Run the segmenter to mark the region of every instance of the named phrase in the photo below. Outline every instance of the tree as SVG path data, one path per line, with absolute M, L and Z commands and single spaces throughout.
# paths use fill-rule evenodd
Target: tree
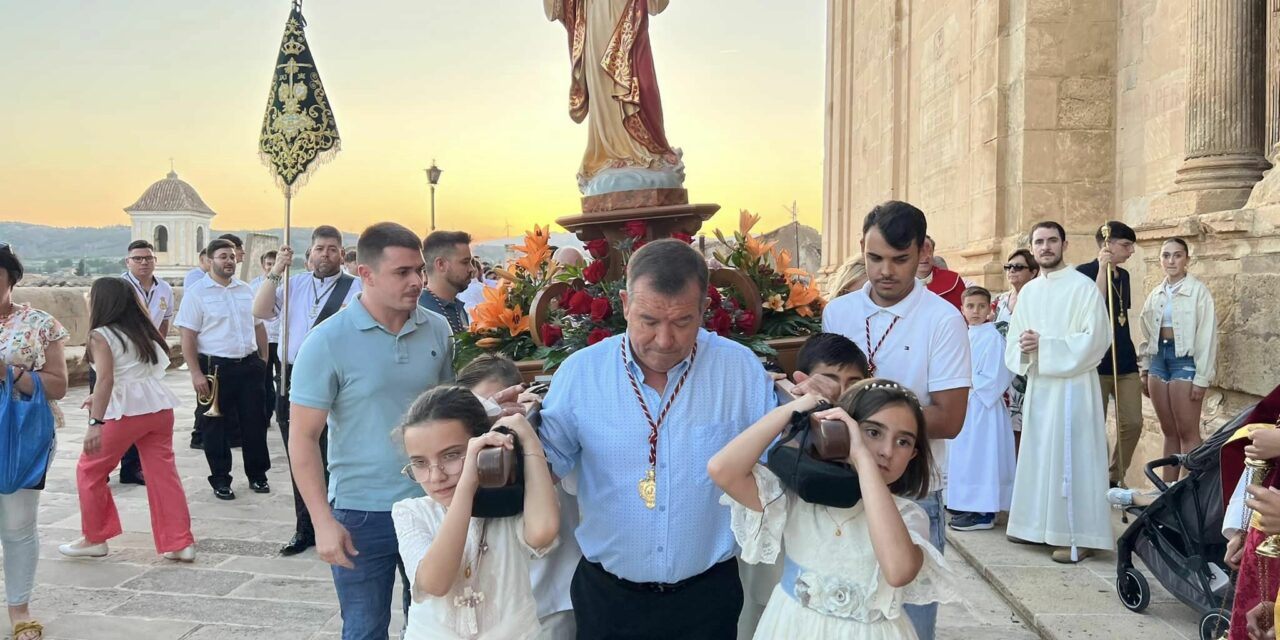
M 74 272 L 74 275 L 79 276 L 84 276 L 88 275 L 85 259 L 81 258 Z

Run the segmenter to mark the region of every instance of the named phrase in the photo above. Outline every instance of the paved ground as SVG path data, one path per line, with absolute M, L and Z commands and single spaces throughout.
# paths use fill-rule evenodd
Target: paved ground
M 1073 566 L 1052 562 L 1049 547 L 1010 544 L 1002 525 L 988 531 L 948 532 L 949 556 L 959 564 L 959 557 L 965 558 L 984 579 L 984 584 L 994 588 L 1041 637 L 1061 640 L 1163 638 L 1198 640 L 1199 616 L 1190 608 L 1178 601 L 1154 579 L 1151 572 L 1139 564 L 1152 589 L 1151 604 L 1143 614 L 1136 614 L 1125 609 L 1115 593 L 1116 558 L 1114 553 L 1102 553 Z M 1113 527 L 1117 536 L 1126 529 L 1117 511 L 1113 511 Z
M 215 499 L 205 479 L 207 471 L 202 453 L 186 447 L 192 419 L 188 410 L 180 412 L 175 440 L 179 471 L 187 491 L 199 553 L 196 563 L 183 566 L 157 557 L 153 550 L 144 488 L 113 484 L 125 533 L 111 542 L 111 555 L 99 560 L 69 560 L 59 555 L 56 545 L 79 537 L 79 515 L 73 472 L 87 416 L 79 407 L 88 389 L 76 388 L 63 403 L 70 426 L 60 434 L 59 451 L 40 505 L 41 561 L 32 609 L 47 625 L 47 638 L 64 640 L 165 639 L 289 640 L 339 638 L 340 620 L 328 568 L 311 551 L 296 558 L 278 558 L 275 551 L 292 534 L 292 503 L 283 449 L 275 427 L 269 433 L 273 465 L 270 496 L 251 493 L 242 477 L 236 479 L 237 500 L 226 502 Z M 1167 637 L 1193 637 L 1194 616 L 1160 589 L 1147 616 L 1124 612 L 1113 592 L 1113 560 L 1093 559 L 1076 568 L 1052 564 L 1044 553 L 1008 544 L 999 530 L 954 535 L 946 554 L 965 585 L 966 601 L 941 608 L 938 638 L 945 640 L 980 638 L 1019 640 L 1040 637 L 1081 638 L 1135 638 L 1154 629 Z M 186 372 L 172 372 L 166 380 L 188 407 L 194 402 Z M 402 620 L 396 611 L 392 626 L 398 628 Z

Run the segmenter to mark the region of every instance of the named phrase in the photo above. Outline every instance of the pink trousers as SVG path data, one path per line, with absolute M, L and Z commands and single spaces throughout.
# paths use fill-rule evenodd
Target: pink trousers
M 155 545 L 158 553 L 178 551 L 194 543 L 187 500 L 176 467 L 172 445 L 174 418 L 172 409 L 159 412 L 107 421 L 102 427 L 102 441 L 99 450 L 92 454 L 82 453 L 78 463 L 76 476 L 84 538 L 91 543 L 102 543 L 120 534 L 122 530 L 117 509 L 108 484 L 110 474 L 130 446 L 137 445 L 143 470 Z

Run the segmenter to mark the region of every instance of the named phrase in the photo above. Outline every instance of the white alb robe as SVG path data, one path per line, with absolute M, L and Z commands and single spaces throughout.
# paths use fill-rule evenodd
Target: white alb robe
M 1009 326 L 1005 360 L 1010 369 L 1029 378 L 1023 408 L 1022 437 L 1007 531 L 1011 537 L 1063 547 L 1081 547 L 1109 550 L 1115 546 L 1105 494 L 1108 488 L 1108 451 L 1097 366 L 1110 346 L 1111 332 L 1104 301 L 1094 282 L 1069 266 L 1037 278 L 1023 287 Z M 1039 333 L 1038 352 L 1024 355 L 1019 346 L 1019 338 L 1026 329 Z
M 991 322 L 969 328 L 972 380 L 964 425 L 959 435 L 949 443 L 948 463 L 947 507 L 952 510 L 985 513 L 1005 511 L 1010 508 L 1015 469 L 1014 438 L 1009 414 L 1002 397 L 1012 379 L 1012 373 L 1004 363 L 1005 339 Z

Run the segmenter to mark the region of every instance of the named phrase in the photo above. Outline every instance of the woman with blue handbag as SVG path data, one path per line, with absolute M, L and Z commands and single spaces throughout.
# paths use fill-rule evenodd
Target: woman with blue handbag
M 62 426 L 62 416 L 55 403 L 67 392 L 68 379 L 63 344 L 69 336 L 66 330 L 48 313 L 12 301 L 12 291 L 23 275 L 23 265 L 7 243 L 0 243 L 0 361 L 5 389 L 0 394 L 0 543 L 3 549 L 4 585 L 13 640 L 40 640 L 43 636 L 43 626 L 31 616 L 28 605 L 34 584 L 39 548 L 37 524 L 40 491 L 44 488 L 45 476 L 53 449 L 53 428 Z

